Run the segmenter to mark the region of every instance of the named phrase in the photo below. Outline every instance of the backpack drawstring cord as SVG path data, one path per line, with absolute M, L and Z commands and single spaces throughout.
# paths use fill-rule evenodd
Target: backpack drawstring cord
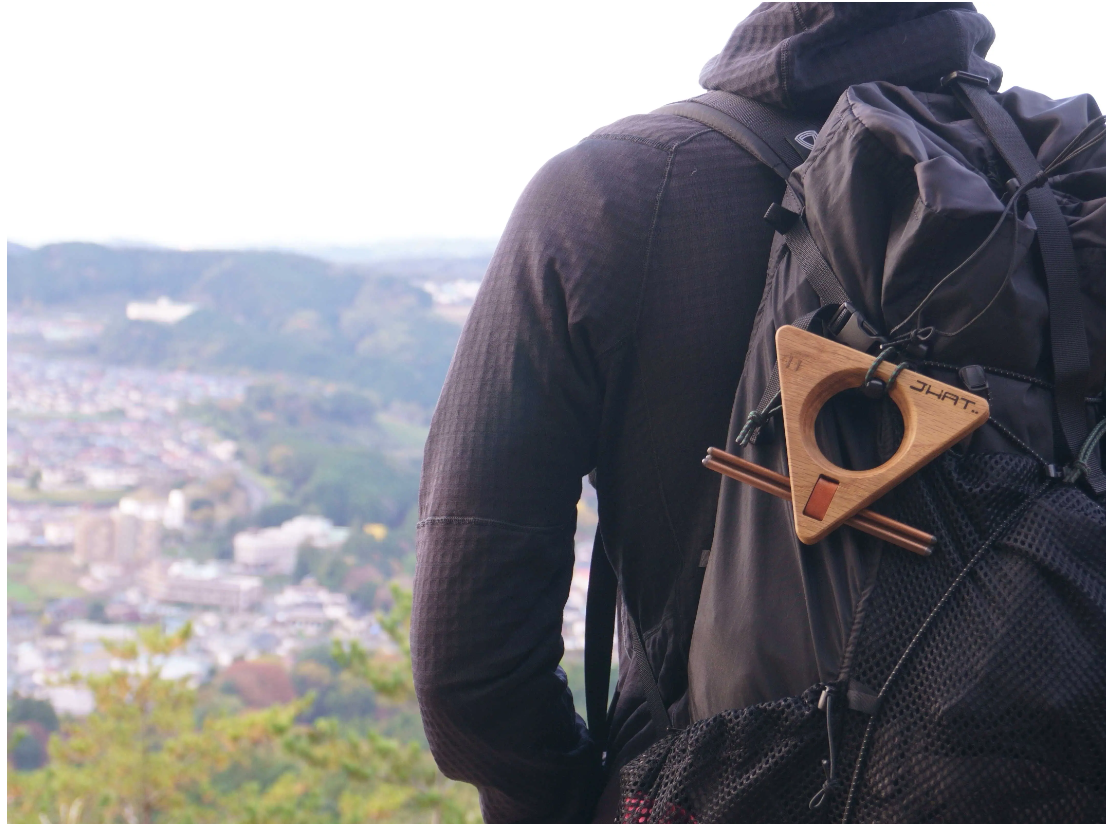
M 744 446 L 748 444 L 754 434 L 765 422 L 782 409 L 782 404 L 778 402 L 762 412 L 755 409 L 749 412 L 743 427 L 736 439 L 736 443 L 740 446 Z
M 1094 451 L 1106 435 L 1106 418 L 1102 418 L 1091 431 L 1081 447 L 1075 460 L 1065 468 L 1062 480 L 1066 483 L 1073 484 L 1078 482 L 1082 477 L 1086 476 L 1089 470 L 1089 462 Z

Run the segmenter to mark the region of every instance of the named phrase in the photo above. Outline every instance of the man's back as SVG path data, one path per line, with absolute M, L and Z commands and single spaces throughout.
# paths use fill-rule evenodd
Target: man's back
M 502 741 L 505 774 L 517 770 L 519 784 L 548 790 L 553 805 L 568 784 L 553 781 L 556 749 L 570 750 L 583 740 L 561 698 L 571 699 L 553 673 L 562 655 L 558 631 L 571 573 L 576 504 L 582 475 L 595 470 L 606 549 L 621 572 L 626 600 L 641 622 L 668 695 L 686 691 L 686 660 L 701 578 L 698 558 L 710 547 L 719 482 L 698 464 L 707 447 L 724 438 L 764 274 L 772 232 L 759 218 L 783 188 L 772 173 L 715 132 L 673 116 L 643 116 L 616 123 L 550 162 L 523 195 L 483 284 L 437 410 L 424 468 L 415 644 L 418 682 L 442 687 L 420 694 L 428 735 L 434 741 L 437 723 L 453 726 L 468 715 L 472 733 Z M 622 666 L 612 749 L 623 750 L 648 723 L 636 689 Z M 575 769 L 595 771 L 598 753 L 592 748 L 564 761 L 564 782 L 580 781 Z M 549 749 L 551 760 L 538 764 L 520 762 L 510 754 L 531 749 Z M 518 724 L 543 694 L 546 712 Z M 446 773 L 463 768 L 441 759 Z
M 623 602 L 640 625 L 647 654 L 675 722 L 686 720 L 687 657 L 702 577 L 699 557 L 711 547 L 719 482 L 698 463 L 707 447 L 724 441 L 773 235 L 760 216 L 783 193 L 780 179 L 724 137 L 693 122 L 669 115 L 630 117 L 596 133 L 546 165 L 524 193 L 498 248 L 461 341 L 435 416 L 424 465 L 413 643 L 416 677 L 428 738 L 445 773 L 480 785 L 487 821 L 572 820 L 589 806 L 603 779 L 597 743 L 590 740 L 555 669 L 563 653 L 559 632 L 572 566 L 572 537 L 581 476 L 595 470 L 603 538 L 620 580 Z M 760 96 L 774 106 L 804 99 L 815 112 L 851 82 L 882 77 L 901 67 L 886 47 L 886 29 L 909 27 L 917 8 L 868 26 L 877 33 L 856 47 L 849 66 L 780 58 L 789 47 L 804 55 L 804 30 L 835 22 L 823 6 L 805 6 L 806 21 L 787 6 L 761 10 L 703 75 L 713 86 Z M 653 741 L 643 697 L 630 675 L 628 642 L 623 642 L 609 749 L 616 767 Z M 961 67 L 990 33 L 985 20 L 973 39 L 925 20 L 915 21 L 948 66 L 908 65 L 925 76 Z M 801 67 L 811 82 L 788 80 L 784 67 Z

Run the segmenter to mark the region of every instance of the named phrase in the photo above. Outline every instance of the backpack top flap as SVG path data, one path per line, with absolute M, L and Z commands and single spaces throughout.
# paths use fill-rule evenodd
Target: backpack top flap
M 1007 182 L 1013 176 L 987 137 L 952 95 L 917 92 L 877 81 L 847 89 L 829 117 L 808 160 L 793 173 L 792 184 L 805 205 L 805 214 L 812 236 L 853 301 L 871 323 L 890 338 L 932 326 L 931 358 L 955 364 L 977 363 L 1049 380 L 1048 301 L 1043 271 L 1033 241 L 1036 227 L 1022 197 L 1015 210 Z M 1101 392 L 1106 371 L 1106 139 L 1065 160 L 1072 146 L 1084 144 L 1104 127 L 1092 123 L 1101 113 L 1089 94 L 1057 101 L 1017 87 L 998 96 L 1046 170 L 1072 235 L 1080 274 L 1085 327 L 1091 356 L 1090 393 Z

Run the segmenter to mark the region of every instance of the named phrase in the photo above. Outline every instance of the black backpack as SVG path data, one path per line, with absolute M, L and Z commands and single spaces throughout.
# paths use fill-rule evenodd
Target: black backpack
M 692 119 L 723 133 L 788 180 L 786 197 L 765 216 L 778 231 L 725 448 L 776 472 L 787 474 L 774 341 L 779 325 L 795 325 L 988 398 L 989 423 L 882 498 L 874 509 L 936 536 L 934 554 L 922 558 L 844 526 L 810 547 L 794 535 L 790 503 L 724 477 L 689 660 L 690 727 L 673 730 L 631 616 L 632 660 L 660 740 L 621 771 L 620 820 L 626 824 L 693 822 L 1106 822 L 1106 515 L 1102 452 L 1106 421 L 1106 123 L 1089 95 L 1056 102 L 1019 88 L 993 95 L 987 79 L 959 72 L 948 77 L 942 94 L 927 94 L 880 82 L 847 89 L 823 126 L 720 91 L 658 110 Z M 818 446 L 831 462 L 849 469 L 879 465 L 895 452 L 903 427 L 893 403 L 842 394 L 826 404 L 817 421 Z M 586 657 L 589 720 L 604 717 L 615 581 L 601 548 L 593 555 Z

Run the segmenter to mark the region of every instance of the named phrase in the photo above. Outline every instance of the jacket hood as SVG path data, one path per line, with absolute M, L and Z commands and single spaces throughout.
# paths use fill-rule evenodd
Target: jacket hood
M 987 76 L 996 91 L 1001 81 L 1002 69 L 984 59 L 996 33 L 988 20 L 969 3 L 764 3 L 738 25 L 721 53 L 708 62 L 699 75 L 703 88 L 735 93 L 777 107 L 806 114 L 826 115 L 845 89 L 853 85 L 880 80 L 922 91 L 936 91 L 943 75 L 959 70 Z

